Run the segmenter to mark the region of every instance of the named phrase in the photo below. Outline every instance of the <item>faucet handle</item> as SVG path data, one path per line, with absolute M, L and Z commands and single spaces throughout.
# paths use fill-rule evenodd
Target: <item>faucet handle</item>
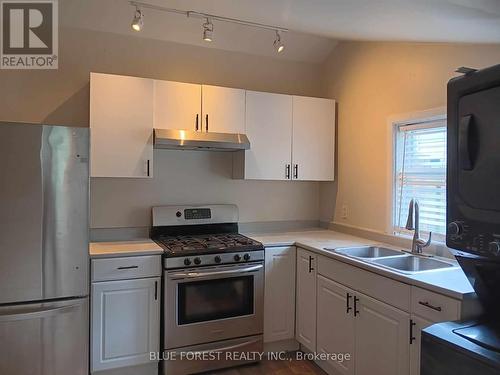
M 432 238 L 432 232 L 429 232 L 429 236 L 428 240 L 424 243 L 423 244 L 421 247 L 423 248 L 427 247 L 431 244 Z

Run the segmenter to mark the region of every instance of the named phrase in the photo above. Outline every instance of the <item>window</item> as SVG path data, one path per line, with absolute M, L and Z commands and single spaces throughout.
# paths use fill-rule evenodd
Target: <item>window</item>
M 420 230 L 426 232 L 431 231 L 436 234 L 438 239 L 446 233 L 446 121 L 442 119 L 437 121 L 419 122 L 396 126 L 395 137 L 395 155 L 393 228 L 395 233 L 403 233 L 407 232 L 405 228 L 408 212 L 409 203 L 413 198 L 418 200 L 420 209 Z

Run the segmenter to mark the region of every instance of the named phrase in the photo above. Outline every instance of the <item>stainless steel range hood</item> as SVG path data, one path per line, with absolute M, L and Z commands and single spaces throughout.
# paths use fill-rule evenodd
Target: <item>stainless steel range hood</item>
M 220 151 L 232 151 L 245 150 L 250 148 L 250 143 L 246 135 L 242 134 L 233 134 L 206 132 L 200 132 L 185 130 L 163 129 L 154 129 L 154 148 L 159 149 L 178 149 L 197 150 Z

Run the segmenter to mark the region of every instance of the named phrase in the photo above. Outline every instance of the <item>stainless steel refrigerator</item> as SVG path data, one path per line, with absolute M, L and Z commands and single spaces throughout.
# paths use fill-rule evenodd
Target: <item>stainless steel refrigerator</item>
M 88 129 L 82 128 L 11 123 L 0 123 L 0 374 L 17 375 L 88 375 L 88 267 L 89 167 L 89 142 Z

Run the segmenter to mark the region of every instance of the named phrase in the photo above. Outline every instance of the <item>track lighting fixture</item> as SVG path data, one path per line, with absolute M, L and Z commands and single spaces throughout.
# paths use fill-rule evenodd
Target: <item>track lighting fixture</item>
M 285 49 L 285 46 L 281 39 L 280 31 L 276 30 L 276 37 L 273 44 L 274 47 L 277 52 L 280 53 Z
M 212 22 L 211 22 L 209 18 L 207 18 L 205 23 L 203 25 L 203 40 L 208 42 L 212 42 L 213 40 L 213 36 L 214 26 Z
M 271 25 L 254 22 L 235 18 L 231 18 L 218 15 L 205 13 L 189 10 L 185 10 L 165 7 L 140 1 L 133 0 L 129 0 L 129 4 L 135 8 L 134 18 L 131 26 L 136 31 L 141 31 L 144 23 L 142 9 L 147 9 L 174 14 L 182 15 L 189 18 L 195 18 L 207 20 L 202 24 L 203 28 L 203 41 L 212 42 L 214 29 L 213 21 L 229 23 L 263 30 L 274 31 L 276 35 L 273 45 L 277 53 L 281 53 L 285 49 L 285 45 L 281 39 L 281 34 L 289 31 L 288 29 L 275 25 Z
M 133 30 L 137 31 L 141 31 L 144 25 L 143 14 L 139 7 L 136 7 L 133 20 L 131 26 Z

